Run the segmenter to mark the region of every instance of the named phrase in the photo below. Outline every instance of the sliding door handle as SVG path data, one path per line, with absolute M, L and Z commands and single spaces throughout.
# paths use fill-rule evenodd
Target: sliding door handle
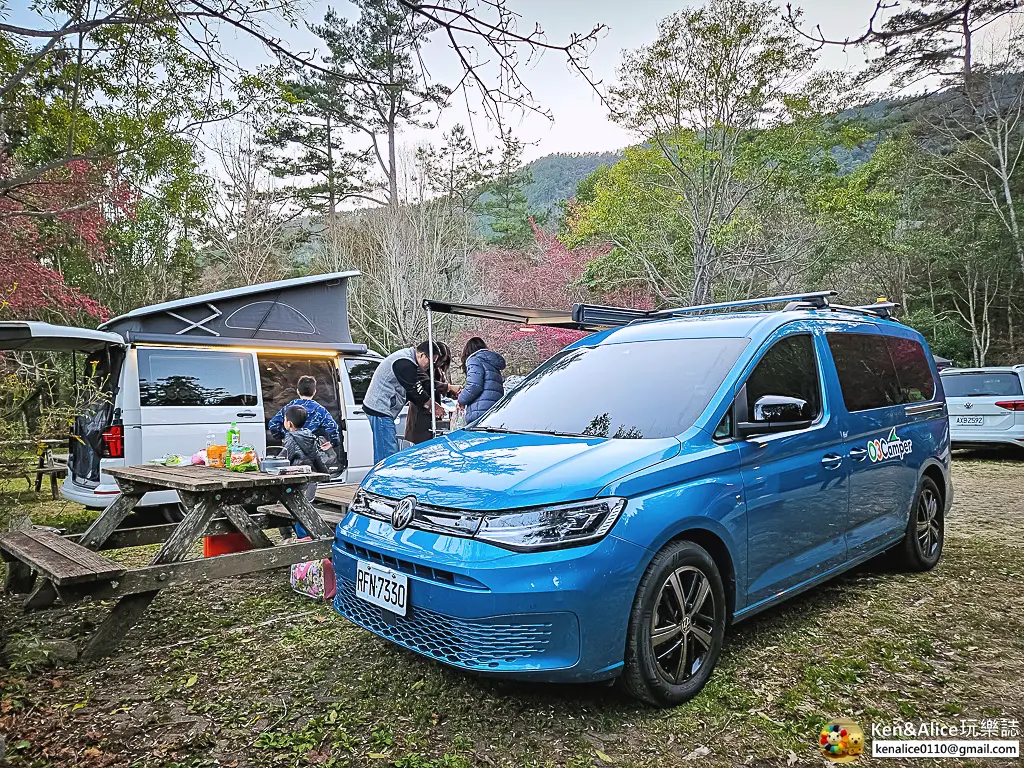
M 849 455 L 850 458 L 855 461 L 863 461 L 868 453 L 867 449 L 863 448 L 854 448 L 850 450 Z
M 842 464 L 843 458 L 841 455 L 835 454 L 827 454 L 821 459 L 821 463 L 824 468 L 830 470 L 839 468 Z

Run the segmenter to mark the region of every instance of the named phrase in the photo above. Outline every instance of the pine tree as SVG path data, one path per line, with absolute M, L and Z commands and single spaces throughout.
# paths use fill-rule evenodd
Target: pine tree
M 451 93 L 446 86 L 426 84 L 427 76 L 420 65 L 419 50 L 435 26 L 422 22 L 404 5 L 394 0 L 352 0 L 359 11 L 359 18 L 351 23 L 329 8 L 323 24 L 311 27 L 311 31 L 324 40 L 330 53 L 325 59 L 326 65 L 348 75 L 348 81 L 330 96 L 339 112 L 339 122 L 353 133 L 370 142 L 368 157 L 384 176 L 386 203 L 393 205 L 399 203 L 397 145 L 397 137 L 403 127 L 429 124 L 429 119 Z
M 508 132 L 503 138 L 502 156 L 498 163 L 495 180 L 491 184 L 482 207 L 484 214 L 490 218 L 491 235 L 487 240 L 492 244 L 512 249 L 521 248 L 532 242 L 534 236 L 524 188 L 532 182 L 532 173 L 521 166 L 523 145 Z

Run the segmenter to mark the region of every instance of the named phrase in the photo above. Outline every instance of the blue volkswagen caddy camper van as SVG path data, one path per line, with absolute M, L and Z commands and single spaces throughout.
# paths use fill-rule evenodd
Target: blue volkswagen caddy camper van
M 413 651 L 466 670 L 538 681 L 591 681 L 617 678 L 628 693 L 657 705 L 675 705 L 697 694 L 712 673 L 730 625 L 890 549 L 909 571 L 933 569 L 942 551 L 945 516 L 951 504 L 949 427 L 944 397 L 930 352 L 921 334 L 888 318 L 888 305 L 836 307 L 821 293 L 727 305 L 652 312 L 577 305 L 573 316 L 620 326 L 583 338 L 546 362 L 470 427 L 403 451 L 373 468 L 338 527 L 332 556 L 338 579 L 335 609 L 352 622 Z M 743 306 L 790 300 L 780 311 L 736 311 Z

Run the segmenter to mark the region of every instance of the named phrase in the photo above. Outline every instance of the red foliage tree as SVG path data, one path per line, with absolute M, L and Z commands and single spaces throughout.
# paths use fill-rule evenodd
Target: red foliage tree
M 0 200 L 0 314 L 20 318 L 67 318 L 84 315 L 103 320 L 110 314 L 104 306 L 67 283 L 59 269 L 56 254 L 75 248 L 89 260 L 96 261 L 105 258 L 104 232 L 111 214 L 132 215 L 135 199 L 126 187 L 112 181 L 113 173 L 85 161 L 75 161 L 51 172 Z M 16 163 L 9 157 L 0 157 L 0 176 L 10 176 L 16 172 Z
M 553 236 L 543 232 L 531 219 L 534 235 L 534 247 L 525 251 L 489 250 L 477 254 L 477 265 L 487 292 L 495 303 L 513 306 L 569 310 L 575 302 L 592 301 L 613 305 L 649 308 L 653 306 L 650 297 L 626 290 L 596 295 L 584 286 L 582 280 L 587 264 L 592 260 L 609 252 L 610 245 L 570 249 Z M 497 321 L 481 324 L 481 328 L 461 334 L 460 342 L 473 335 L 480 335 L 509 358 L 510 372 L 525 372 L 587 334 L 579 331 L 545 327 L 521 327 L 510 323 Z

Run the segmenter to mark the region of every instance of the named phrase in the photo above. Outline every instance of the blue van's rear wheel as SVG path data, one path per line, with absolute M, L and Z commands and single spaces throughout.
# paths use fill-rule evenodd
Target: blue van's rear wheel
M 944 505 L 942 496 L 936 483 L 930 477 L 922 477 L 911 512 L 904 541 L 897 551 L 901 565 L 907 570 L 916 571 L 927 571 L 935 567 L 940 559 L 944 541 Z
M 711 674 L 720 654 L 726 622 L 726 602 L 721 578 L 716 565 L 706 550 L 693 542 L 681 541 L 670 544 L 655 556 L 641 581 L 630 616 L 624 673 L 619 680 L 628 694 L 658 706 L 672 706 L 690 699 L 700 691 Z

